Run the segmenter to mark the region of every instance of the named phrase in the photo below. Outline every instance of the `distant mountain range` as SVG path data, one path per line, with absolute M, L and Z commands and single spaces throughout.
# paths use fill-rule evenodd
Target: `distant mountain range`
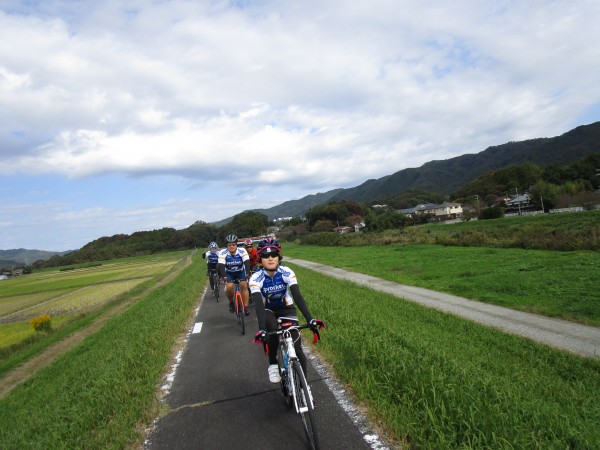
M 349 200 L 363 202 L 371 202 L 390 195 L 414 189 L 448 195 L 471 182 L 486 172 L 529 162 L 541 166 L 574 162 L 588 155 L 600 152 L 600 121 L 592 124 L 580 126 L 560 136 L 549 138 L 540 138 L 492 146 L 476 154 L 467 154 L 445 160 L 431 161 L 418 168 L 408 168 L 378 179 L 371 179 L 355 187 L 343 189 L 338 189 L 289 201 L 267 209 L 253 209 L 268 216 L 270 220 L 282 217 L 303 215 L 312 206 L 330 201 Z M 217 223 L 217 225 L 226 223 L 232 219 L 228 218 Z
M 63 255 L 69 252 L 58 252 L 38 250 L 31 250 L 20 248 L 22 249 L 0 250 L 0 268 L 10 268 L 14 266 L 28 265 L 38 260 L 47 260 L 56 255 Z
M 330 201 L 349 200 L 363 202 L 376 202 L 380 199 L 412 189 L 447 195 L 468 184 L 486 172 L 529 162 L 542 166 L 574 162 L 593 153 L 600 153 L 600 121 L 592 124 L 580 126 L 560 136 L 549 138 L 541 138 L 509 143 L 490 147 L 478 154 L 467 154 L 445 160 L 431 161 L 418 168 L 408 168 L 378 179 L 371 179 L 355 187 L 345 189 L 341 188 L 306 196 L 297 200 L 291 200 L 267 209 L 252 209 L 265 215 L 271 220 L 282 217 L 302 216 L 310 208 Z M 20 264 L 30 264 L 39 259 L 47 260 L 55 255 L 61 255 L 70 252 L 54 252 L 35 250 L 16 249 L 14 250 L 0 250 L 0 267 L 10 267 Z M 213 223 L 218 227 L 229 222 L 232 217 Z
M 270 220 L 285 217 L 301 216 L 309 209 L 317 205 L 325 203 L 337 194 L 343 191 L 345 189 L 339 188 L 323 193 L 311 194 L 300 199 L 287 201 L 279 205 L 266 209 L 255 209 L 251 210 L 267 215 Z M 221 226 L 231 221 L 232 217 L 213 223 L 217 226 Z

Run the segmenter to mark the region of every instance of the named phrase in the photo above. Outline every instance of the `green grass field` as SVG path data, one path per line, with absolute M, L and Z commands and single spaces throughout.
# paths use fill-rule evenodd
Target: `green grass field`
M 101 265 L 76 267 L 72 270 L 62 271 L 58 268 L 0 282 L 0 376 L 28 358 L 80 328 L 89 324 L 91 319 L 110 307 L 171 271 L 189 252 L 176 252 L 144 257 L 105 261 Z M 51 317 L 52 333 L 38 333 L 30 325 L 30 319 L 48 313 Z
M 292 264 L 312 313 L 329 324 L 316 348 L 361 405 L 366 406 L 369 416 L 399 448 L 432 449 L 596 449 L 600 438 L 600 360 L 579 357 L 353 284 L 330 278 Z M 174 280 L 150 292 L 95 333 L 0 399 L 0 448 L 140 448 L 144 438 L 142 430 L 158 415 L 156 391 L 178 336 L 185 332 L 198 296 L 206 284 L 203 260 L 196 254 L 192 265 L 182 270 Z M 507 306 L 597 324 L 598 255 L 593 252 L 562 252 L 424 245 L 395 245 L 356 248 L 284 245 L 284 255 L 315 261 L 472 298 L 490 295 L 485 300 Z M 92 275 L 86 278 L 97 288 L 128 277 L 99 279 Z M 122 274 L 129 273 L 128 265 L 142 264 L 141 260 L 123 261 Z M 22 286 L 21 295 L 35 294 L 35 290 Z M 55 289 L 65 289 L 66 277 Z M 95 313 L 88 313 L 84 320 L 92 321 Z M 54 275 L 68 277 L 70 271 Z
M 92 267 L 82 267 L 67 271 L 47 270 L 3 281 L 0 285 L 0 323 L 12 322 L 21 318 L 29 318 L 42 312 L 79 312 L 113 297 L 132 288 L 139 283 L 170 270 L 181 259 L 182 253 L 169 253 L 136 260 L 114 260 Z M 100 287 L 92 294 L 85 293 L 96 286 Z
M 569 252 L 479 247 L 462 247 L 435 245 L 400 245 L 348 247 L 324 247 L 303 245 L 285 244 L 283 248 L 284 254 L 294 258 L 307 259 L 405 284 L 417 286 L 519 310 L 599 326 L 600 324 L 600 252 L 586 251 Z

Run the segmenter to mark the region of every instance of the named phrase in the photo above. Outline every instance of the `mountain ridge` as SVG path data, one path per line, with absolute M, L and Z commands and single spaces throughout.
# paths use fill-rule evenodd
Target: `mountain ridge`
M 600 121 L 587 125 L 582 125 L 558 136 L 547 138 L 536 138 L 523 141 L 514 141 L 489 147 L 481 152 L 462 155 L 444 160 L 432 160 L 417 168 L 407 168 L 377 179 L 370 179 L 355 187 L 337 189 L 339 190 L 325 201 L 349 200 L 354 201 L 375 201 L 381 197 L 415 188 L 421 190 L 447 195 L 467 184 L 486 172 L 529 162 L 542 166 L 573 162 L 593 153 L 600 152 Z M 286 202 L 267 209 L 251 209 L 264 214 L 271 220 L 278 217 L 299 215 L 286 210 L 281 206 L 295 207 L 294 211 L 300 209 L 295 202 L 301 202 L 307 197 Z M 226 223 L 230 218 L 220 222 Z M 272 214 L 277 211 L 278 215 Z
M 9 267 L 23 265 L 23 264 L 28 265 L 38 260 L 47 260 L 56 255 L 63 255 L 70 252 L 68 251 L 64 251 L 62 252 L 20 248 L 18 249 L 0 250 L 0 267 Z

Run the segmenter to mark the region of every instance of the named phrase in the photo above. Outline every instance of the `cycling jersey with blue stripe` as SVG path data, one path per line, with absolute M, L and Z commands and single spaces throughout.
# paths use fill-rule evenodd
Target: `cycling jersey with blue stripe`
M 205 253 L 205 257 L 207 261 L 207 265 L 211 268 L 217 269 L 216 268 L 218 263 L 219 253 L 218 251 L 213 253 L 210 250 Z
M 244 261 L 249 260 L 249 256 L 247 252 L 244 248 L 237 248 L 233 256 L 230 253 L 227 249 L 223 249 L 219 254 L 218 261 L 219 264 L 224 264 L 226 273 L 232 273 L 239 272 L 244 270 Z
M 249 287 L 251 293 L 260 292 L 266 308 L 283 308 L 293 304 L 293 299 L 288 287 L 297 284 L 296 274 L 288 267 L 279 265 L 272 279 L 264 269 L 259 270 L 250 278 Z

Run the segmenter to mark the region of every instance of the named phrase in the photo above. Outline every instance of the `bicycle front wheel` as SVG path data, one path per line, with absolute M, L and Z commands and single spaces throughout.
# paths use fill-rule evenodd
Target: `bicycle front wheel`
M 293 389 L 298 412 L 301 418 L 303 426 L 310 448 L 313 449 L 318 450 L 319 446 L 317 432 L 316 423 L 314 415 L 314 407 L 310 391 L 303 371 L 300 363 L 298 360 L 294 360 L 292 365 L 294 384 Z

